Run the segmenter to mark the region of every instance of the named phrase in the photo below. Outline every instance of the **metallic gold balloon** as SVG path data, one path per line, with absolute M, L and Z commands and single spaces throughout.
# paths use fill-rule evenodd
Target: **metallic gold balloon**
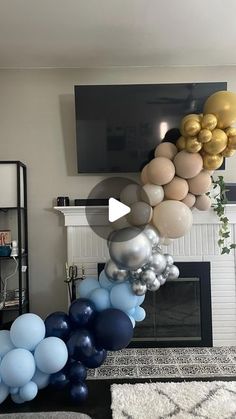
M 217 120 L 217 126 L 222 129 L 229 127 L 236 121 L 236 94 L 231 92 L 225 91 L 219 91 L 210 96 L 206 101 L 203 108 L 204 114 L 212 113 L 216 116 Z
M 236 150 L 236 136 L 232 136 L 234 137 L 229 137 L 227 147 L 228 145 L 228 148 L 235 150 Z
M 231 157 L 235 154 L 236 150 L 236 149 L 227 148 L 229 147 L 227 146 L 223 151 L 221 154 L 223 157 Z
M 202 143 L 206 143 L 210 141 L 212 137 L 212 133 L 211 130 L 207 129 L 201 129 L 201 130 L 198 135 L 198 141 Z
M 184 131 L 188 137 L 189 136 L 193 137 L 195 136 L 200 132 L 201 128 L 201 126 L 199 122 L 194 119 L 190 119 L 186 121 L 184 125 Z
M 223 130 L 219 129 L 214 129 L 212 132 L 212 139 L 208 142 L 203 145 L 204 150 L 208 153 L 213 155 L 216 154 L 220 153 L 226 148 L 228 140 L 227 136 Z
M 196 153 L 200 151 L 202 147 L 202 143 L 200 143 L 196 137 L 194 138 L 187 138 L 185 150 L 191 153 Z
M 225 132 L 228 137 L 236 136 L 236 128 L 234 127 L 230 127 L 226 129 Z
M 181 120 L 180 129 L 181 134 L 184 136 L 186 135 L 186 133 L 184 129 L 184 127 L 185 123 L 189 120 L 194 120 L 198 122 L 202 121 L 201 120 L 201 119 L 200 115 L 196 114 L 189 114 L 187 115 Z
M 186 138 L 183 136 L 179 137 L 179 138 L 176 143 L 176 147 L 177 145 L 178 150 L 184 150 L 186 145 Z
M 209 170 L 215 170 L 219 168 L 222 165 L 223 161 L 223 157 L 221 154 L 217 154 L 213 155 L 209 154 L 206 153 L 203 157 L 203 168 Z
M 202 128 L 205 129 L 211 130 L 211 131 L 216 128 L 217 124 L 217 119 L 215 115 L 211 114 L 207 114 L 203 116 L 201 123 Z

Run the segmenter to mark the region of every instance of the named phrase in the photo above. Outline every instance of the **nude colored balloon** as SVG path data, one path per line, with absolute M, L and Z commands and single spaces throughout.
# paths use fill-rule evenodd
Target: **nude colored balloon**
M 188 151 L 182 150 L 175 156 L 174 161 L 175 166 L 177 175 L 185 179 L 188 179 L 194 177 L 198 174 L 199 174 L 202 169 L 203 165 L 203 161 L 202 158 L 199 153 L 190 153 L 186 152 Z
M 166 185 L 164 185 L 164 191 L 165 197 L 166 199 L 181 200 L 185 198 L 188 192 L 188 188 L 189 189 L 187 181 L 185 179 L 175 176 L 172 180 L 171 182 Z
M 158 230 L 162 236 L 170 238 L 178 238 L 184 236 L 190 229 L 192 225 L 193 219 L 191 210 L 183 203 L 179 201 L 171 200 L 166 200 L 161 203 L 154 208 L 153 219 L 153 224 Z
M 203 211 L 209 210 L 211 206 L 211 198 L 209 196 L 205 195 L 200 195 L 202 196 L 198 196 L 196 200 L 195 206 L 198 210 Z
M 202 195 L 209 191 L 211 187 L 211 183 L 212 183 L 211 177 L 207 172 L 203 171 L 202 171 L 195 177 L 188 180 L 189 190 L 192 194 L 197 195 Z
M 217 119 L 217 126 L 222 129 L 229 127 L 236 121 L 236 94 L 228 91 L 220 91 L 211 95 L 206 101 L 203 109 L 204 113 L 210 113 L 215 115 Z
M 128 215 L 128 220 L 132 225 L 137 226 L 145 225 L 149 223 L 151 221 L 153 213 L 152 207 L 145 202 L 140 201 L 131 205 L 131 211 Z
M 120 201 L 126 205 L 130 206 L 131 205 L 136 202 L 140 201 L 141 193 L 141 186 L 137 184 L 129 184 L 121 191 L 120 196 Z
M 141 172 L 140 179 L 142 184 L 145 184 L 149 182 L 147 174 L 147 169 L 148 165 L 145 165 L 142 170 Z
M 141 199 L 147 203 L 152 206 L 155 206 L 161 202 L 163 202 L 162 201 L 164 197 L 164 192 L 163 187 L 158 185 L 148 183 L 142 187 L 141 194 Z
M 162 143 L 157 146 L 155 152 L 155 157 L 165 157 L 171 160 L 173 160 L 178 151 L 177 147 L 172 143 L 168 142 L 164 142 L 166 143 Z
M 182 202 L 190 208 L 192 208 L 194 205 L 196 201 L 196 199 L 195 195 L 191 194 L 193 193 L 188 193 L 186 197 L 180 202 Z
M 173 178 L 175 174 L 175 169 L 174 165 L 171 160 L 168 159 L 164 157 L 156 157 L 148 164 L 147 173 L 148 178 L 150 182 L 151 183 L 159 185 L 163 185 L 169 183 Z

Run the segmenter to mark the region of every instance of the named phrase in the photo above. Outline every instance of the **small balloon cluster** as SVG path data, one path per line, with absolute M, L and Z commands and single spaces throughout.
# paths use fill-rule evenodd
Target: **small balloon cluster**
M 42 319 L 35 314 L 28 313 L 18 317 L 12 324 L 10 331 L 6 330 L 0 331 L 0 404 L 10 395 L 13 401 L 19 404 L 32 400 L 36 397 L 38 390 L 47 386 L 50 380 L 51 375 L 61 370 L 67 362 L 68 356 L 67 348 L 63 340 L 57 337 L 45 337 L 46 333 L 45 325 Z
M 169 254 L 163 254 L 162 250 L 159 244 L 160 240 L 160 236 L 157 230 L 152 225 L 146 225 L 142 230 L 137 228 L 129 227 L 121 229 L 112 233 L 109 239 L 108 247 L 111 259 L 105 264 L 105 272 L 110 281 L 117 284 L 111 291 L 115 293 L 120 282 L 129 283 L 133 293 L 138 296 L 143 296 L 148 291 L 156 291 L 165 283 L 167 279 L 176 279 L 179 275 L 179 270 L 174 264 L 174 258 Z M 111 296 L 111 302 L 113 305 L 112 294 Z
M 77 403 L 85 401 L 88 395 L 88 388 L 85 382 L 88 368 L 96 368 L 103 364 L 107 355 L 107 350 L 114 351 L 126 348 L 133 336 L 133 327 L 130 318 L 121 310 L 111 308 L 98 312 L 93 302 L 85 298 L 79 298 L 70 304 L 69 313 L 59 312 L 52 313 L 43 321 L 39 316 L 29 313 L 19 316 L 13 323 L 10 330 L 0 331 L 0 404 L 10 395 L 13 401 L 18 404 L 33 400 L 36 396 L 39 390 L 50 385 L 53 389 L 66 391 L 72 400 Z

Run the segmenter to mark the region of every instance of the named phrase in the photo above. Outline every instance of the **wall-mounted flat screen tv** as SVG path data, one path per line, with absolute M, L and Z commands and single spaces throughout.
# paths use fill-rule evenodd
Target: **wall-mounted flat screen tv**
M 153 152 L 158 143 L 166 140 L 175 142 L 179 136 L 178 129 L 180 122 L 184 115 L 191 113 L 201 113 L 206 99 L 213 93 L 220 90 L 227 90 L 227 82 L 212 82 L 207 83 L 149 84 L 114 85 L 85 85 L 75 86 L 76 135 L 77 149 L 78 173 L 138 172 L 153 156 Z

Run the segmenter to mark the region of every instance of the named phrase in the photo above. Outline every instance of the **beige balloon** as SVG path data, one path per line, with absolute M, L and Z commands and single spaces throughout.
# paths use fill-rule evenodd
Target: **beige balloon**
M 209 196 L 205 195 L 200 195 L 202 196 L 198 196 L 196 199 L 195 207 L 199 210 L 202 211 L 206 211 L 210 209 L 211 205 L 211 200 Z
M 162 143 L 157 146 L 155 152 L 155 157 L 165 157 L 171 160 L 173 160 L 178 151 L 177 147 L 172 143 L 168 142 L 164 142 L 166 143 Z
M 148 165 L 145 165 L 141 172 L 140 178 L 141 180 L 141 182 L 143 185 L 149 182 L 147 174 L 147 169 Z
M 158 230 L 162 236 L 170 238 L 178 238 L 184 236 L 190 229 L 192 225 L 193 219 L 191 210 L 183 203 L 179 201 L 171 200 L 166 200 L 161 203 L 154 208 L 153 217 L 153 224 Z
M 174 165 L 171 160 L 168 159 L 164 157 L 156 157 L 148 164 L 147 173 L 148 178 L 150 183 L 156 184 L 161 186 L 170 182 L 173 178 L 175 174 L 175 169 Z
M 153 211 L 151 206 L 145 202 L 140 201 L 131 205 L 131 211 L 128 215 L 127 218 L 130 223 L 135 226 L 139 226 L 148 224 L 151 220 L 153 215 Z
M 155 206 L 161 202 L 163 202 L 162 201 L 164 197 L 164 192 L 163 187 L 158 185 L 148 183 L 142 187 L 141 194 L 141 199 L 145 202 L 152 206 Z
M 180 202 L 182 202 L 190 208 L 192 208 L 194 206 L 196 199 L 195 195 L 191 194 L 193 193 L 188 193 L 185 198 Z
M 137 184 L 133 183 L 128 185 L 121 191 L 120 196 L 120 201 L 126 205 L 130 206 L 131 205 L 136 202 L 140 201 L 141 195 L 141 186 Z
M 220 91 L 211 95 L 206 101 L 203 109 L 204 113 L 210 113 L 215 115 L 217 119 L 217 126 L 222 129 L 229 127 L 236 121 L 236 94 L 228 91 Z
M 209 191 L 211 187 L 212 182 L 211 177 L 206 171 L 202 171 L 195 177 L 188 180 L 189 190 L 192 194 L 197 195 L 202 195 Z
M 188 184 L 186 180 L 176 176 L 172 179 L 172 181 L 166 185 L 164 185 L 164 191 L 165 197 L 166 199 L 175 200 L 181 200 L 185 198 L 188 192 Z
M 185 179 L 188 179 L 194 177 L 198 174 L 199 174 L 202 169 L 203 165 L 203 161 L 202 158 L 199 153 L 190 153 L 186 152 L 188 151 L 182 150 L 175 156 L 174 161 L 175 166 L 177 175 Z

